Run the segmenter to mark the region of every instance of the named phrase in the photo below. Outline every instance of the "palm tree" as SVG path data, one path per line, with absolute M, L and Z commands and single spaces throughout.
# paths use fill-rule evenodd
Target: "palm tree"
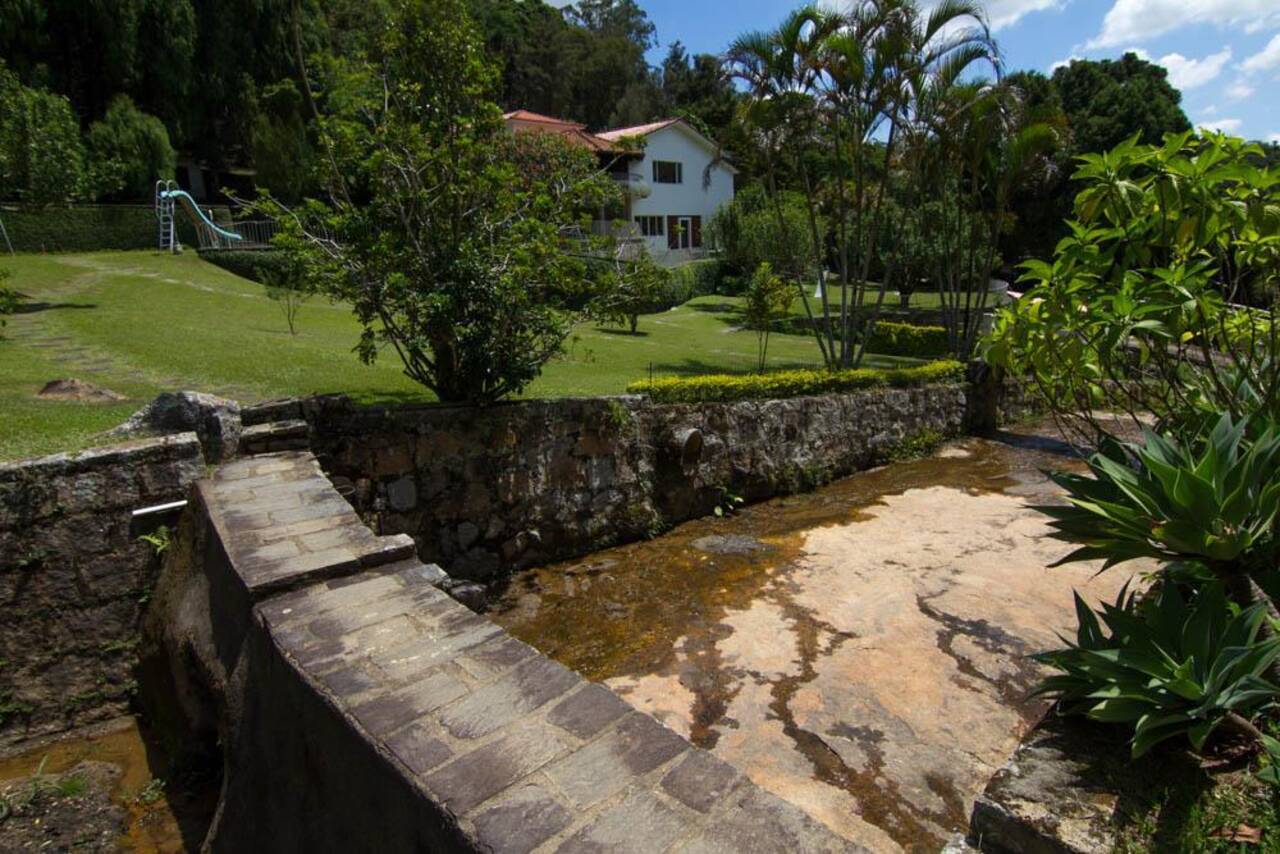
M 899 158 L 899 148 L 930 106 L 916 101 L 944 81 L 956 82 L 973 63 L 986 59 L 998 67 L 998 55 L 979 7 L 965 0 L 944 0 L 924 16 L 912 0 L 858 0 L 843 14 L 808 5 L 794 11 L 775 32 L 746 34 L 734 42 L 726 58 L 734 76 L 746 83 L 749 94 L 742 117 L 756 132 L 766 154 L 768 191 L 777 200 L 777 163 L 787 160 L 798 175 L 808 207 L 820 304 L 815 315 L 802 279 L 806 259 L 787 258 L 778 267 L 796 278 L 818 343 L 828 367 L 856 367 L 862 360 L 878 314 L 892 282 L 892 267 L 884 268 L 874 306 L 869 313 L 864 308 L 877 255 L 876 246 L 891 171 L 916 166 L 913 158 Z M 825 218 L 835 221 L 836 263 L 840 293 L 838 310 L 833 308 L 826 285 L 829 252 L 819 223 Z M 820 149 L 832 153 L 831 175 L 820 174 L 813 164 L 813 153 Z

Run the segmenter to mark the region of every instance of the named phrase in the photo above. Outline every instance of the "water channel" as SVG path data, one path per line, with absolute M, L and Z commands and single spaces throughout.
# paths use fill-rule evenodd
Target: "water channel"
M 657 538 L 517 575 L 491 606 L 490 615 L 512 633 L 588 677 L 606 683 L 635 705 L 747 773 L 755 782 L 799 806 L 843 836 L 878 851 L 935 851 L 964 828 L 974 799 L 1046 707 L 1028 694 L 1040 675 L 1029 654 L 1057 645 L 1056 633 L 1073 626 L 1073 587 L 1090 599 L 1113 598 L 1133 569 L 1118 568 L 1096 577 L 1093 564 L 1047 569 L 1071 547 L 1046 537 L 1045 519 L 1029 505 L 1055 500 L 1054 487 L 1041 470 L 1081 465 L 1039 427 L 992 439 L 965 439 L 949 444 L 933 457 L 858 474 L 812 493 L 754 505 L 731 517 L 696 520 Z

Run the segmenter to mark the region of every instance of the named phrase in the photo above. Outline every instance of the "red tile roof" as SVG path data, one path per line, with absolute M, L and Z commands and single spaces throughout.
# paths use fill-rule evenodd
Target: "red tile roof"
M 519 132 L 552 133 L 560 135 L 570 143 L 599 153 L 625 154 L 632 153 L 628 149 L 615 145 L 614 141 L 586 131 L 584 124 L 568 121 L 524 110 L 516 110 L 503 115 L 511 130 Z
M 681 121 L 679 118 L 670 118 L 657 122 L 628 127 L 620 128 L 602 132 L 596 135 L 611 142 L 627 137 L 637 137 L 646 136 Z

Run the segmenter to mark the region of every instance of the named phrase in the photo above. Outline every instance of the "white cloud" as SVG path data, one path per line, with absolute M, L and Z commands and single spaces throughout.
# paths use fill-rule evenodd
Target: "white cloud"
M 1267 141 L 1273 143 L 1280 144 L 1280 132 L 1276 133 L 1268 134 Z
M 1242 119 L 1232 118 L 1223 118 L 1219 119 L 1211 119 L 1199 121 L 1196 126 L 1203 129 L 1220 131 L 1228 133 L 1233 133 L 1241 127 L 1243 123 Z
M 998 30 L 1012 25 L 1025 16 L 1031 13 L 1053 9 L 1061 9 L 1065 4 L 1065 0 L 990 0 L 985 5 L 989 24 L 993 30 Z
M 1124 43 L 1147 42 L 1165 33 L 1190 25 L 1215 25 L 1221 27 L 1240 27 L 1252 32 L 1280 22 L 1280 12 L 1274 0 L 1116 0 L 1104 18 L 1101 32 L 1085 45 L 1090 48 L 1116 47 Z
M 1261 51 L 1247 58 L 1240 66 L 1242 70 L 1248 73 L 1271 70 L 1280 68 L 1280 34 L 1276 34 Z
M 1222 51 L 1197 59 L 1188 58 L 1179 53 L 1170 53 L 1155 60 L 1156 64 L 1163 66 L 1169 73 L 1169 81 L 1175 87 L 1181 90 L 1189 90 L 1206 84 L 1218 76 L 1232 56 L 1231 47 L 1226 47 Z
M 1063 59 L 1053 63 L 1048 69 L 1047 73 L 1051 74 L 1059 68 L 1067 66 L 1073 61 L 1085 59 L 1082 56 L 1073 54 Z
M 1224 93 L 1229 100 L 1242 100 L 1248 98 L 1254 94 L 1255 88 L 1243 79 L 1238 79 L 1225 88 Z

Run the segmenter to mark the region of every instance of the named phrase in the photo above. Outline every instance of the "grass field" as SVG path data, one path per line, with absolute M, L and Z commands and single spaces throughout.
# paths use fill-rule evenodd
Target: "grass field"
M 0 259 L 0 266 L 13 272 L 10 284 L 30 299 L 23 312 L 11 318 L 0 343 L 0 460 L 89 446 L 159 391 L 187 388 L 213 392 L 248 402 L 284 396 L 341 391 L 365 402 L 430 400 L 426 392 L 404 377 L 393 351 L 384 354 L 373 367 L 362 365 L 351 352 L 360 330 L 345 306 L 314 298 L 301 308 L 297 335 L 290 335 L 278 306 L 266 297 L 265 288 L 200 260 L 193 252 L 178 257 L 145 251 L 72 255 L 26 255 Z M 704 296 L 667 312 L 642 317 L 638 336 L 585 324 L 575 329 L 562 356 L 551 363 L 525 396 L 548 397 L 620 393 L 629 382 L 649 375 L 747 371 L 755 368 L 756 334 L 739 329 L 735 300 Z M 35 395 L 46 381 L 71 376 L 128 396 L 124 403 L 104 404 L 41 400 Z M 775 334 L 770 341 L 770 369 L 815 366 L 820 358 L 815 343 L 805 336 Z M 868 366 L 910 363 L 914 360 L 871 356 Z

